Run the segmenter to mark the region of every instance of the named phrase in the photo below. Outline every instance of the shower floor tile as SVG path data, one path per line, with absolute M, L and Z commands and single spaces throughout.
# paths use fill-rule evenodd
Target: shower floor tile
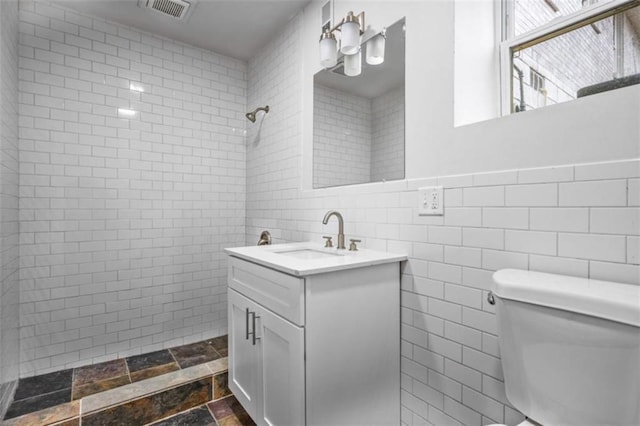
M 36 416 L 55 415 L 59 411 L 65 411 L 63 404 L 78 400 L 87 396 L 179 370 L 201 364 L 224 361 L 226 366 L 227 346 L 227 336 L 222 336 L 213 339 L 149 353 L 61 371 L 20 379 L 13 402 L 6 413 L 4 420 L 12 419 L 32 413 Z M 220 398 L 228 393 L 225 377 L 216 377 L 214 391 Z M 19 424 L 35 424 L 29 423 L 19 422 Z
M 9 419 L 38 411 L 66 403 L 71 401 L 71 388 L 70 388 L 15 401 L 11 404 L 5 416 L 5 419 Z
M 214 348 L 214 347 L 206 342 L 198 342 L 192 344 L 171 348 L 170 351 L 178 363 L 181 368 L 185 368 L 215 360 L 221 358 L 221 356 Z
M 138 381 L 175 371 L 181 369 L 169 350 L 163 350 L 146 354 L 134 356 L 126 358 L 126 361 L 129 371 L 132 383 Z
M 32 377 L 25 378 L 20 380 L 13 400 L 20 400 L 61 390 L 72 387 L 72 381 L 73 369 L 68 369 L 66 370 L 60 371 Z

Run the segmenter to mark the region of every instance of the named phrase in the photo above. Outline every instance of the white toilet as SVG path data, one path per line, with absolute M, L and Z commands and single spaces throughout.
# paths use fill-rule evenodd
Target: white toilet
M 495 303 L 498 325 L 499 340 L 507 398 L 511 404 L 529 418 L 520 425 L 540 424 L 545 426 L 570 425 L 590 426 L 613 425 L 627 426 L 640 424 L 640 286 L 512 269 L 495 272 L 493 290 L 489 297 L 489 303 Z

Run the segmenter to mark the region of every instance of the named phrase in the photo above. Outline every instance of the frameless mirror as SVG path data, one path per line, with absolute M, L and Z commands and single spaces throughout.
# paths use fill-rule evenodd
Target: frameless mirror
M 377 65 L 366 64 L 366 42 L 362 46 L 361 74 L 351 78 L 345 75 L 343 59 L 339 58 L 337 66 L 317 72 L 314 77 L 313 150 L 313 187 L 318 188 L 402 179 L 405 174 L 405 18 L 386 28 L 386 40 L 384 62 Z

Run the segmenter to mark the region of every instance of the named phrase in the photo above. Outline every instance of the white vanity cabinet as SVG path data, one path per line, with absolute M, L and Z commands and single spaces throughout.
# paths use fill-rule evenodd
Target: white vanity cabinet
M 239 249 L 227 249 L 230 255 L 228 272 L 229 358 L 229 388 L 258 425 L 400 425 L 400 336 L 399 301 L 400 259 L 385 262 L 336 268 L 310 268 L 319 262 L 301 262 L 309 268 L 289 269 L 272 263 L 244 255 Z

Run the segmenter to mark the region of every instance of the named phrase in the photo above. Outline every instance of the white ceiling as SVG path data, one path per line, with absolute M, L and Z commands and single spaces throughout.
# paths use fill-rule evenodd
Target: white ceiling
M 308 4 L 311 0 L 196 0 L 188 21 L 183 21 L 163 15 L 154 11 L 138 7 L 138 0 L 61 0 L 54 3 L 116 22 L 236 58 L 246 60 L 251 58 L 270 40 L 274 37 L 287 22 Z

